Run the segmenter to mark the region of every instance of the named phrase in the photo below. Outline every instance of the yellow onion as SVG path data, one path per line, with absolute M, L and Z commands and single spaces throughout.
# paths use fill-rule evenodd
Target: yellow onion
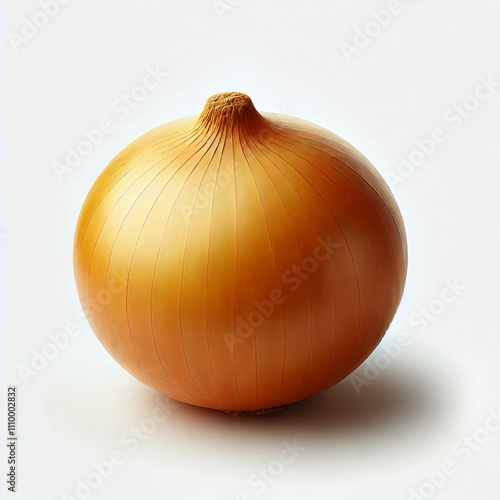
M 393 318 L 403 293 L 407 264 L 406 238 L 401 215 L 389 188 L 369 161 L 348 143 L 327 130 L 300 119 L 271 113 L 259 114 L 248 96 L 238 93 L 222 93 L 209 98 L 202 114 L 165 124 L 143 135 L 115 157 L 95 182 L 85 202 L 77 226 L 74 251 L 75 276 L 81 302 L 95 334 L 118 363 L 144 384 L 177 400 L 194 405 L 237 413 L 261 413 L 296 402 L 333 386 L 357 368 L 377 346 Z

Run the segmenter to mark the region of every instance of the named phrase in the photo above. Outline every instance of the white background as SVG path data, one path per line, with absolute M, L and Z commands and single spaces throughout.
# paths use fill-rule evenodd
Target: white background
M 5 391 L 7 384 L 18 385 L 18 492 L 15 497 L 1 485 L 4 496 L 27 500 L 74 498 L 78 479 L 86 480 L 93 470 L 92 463 L 104 461 L 115 450 L 125 459 L 88 497 L 94 499 L 210 499 L 249 498 L 276 499 L 407 500 L 413 488 L 429 498 L 459 500 L 500 498 L 500 432 L 480 430 L 500 405 L 499 272 L 500 89 L 498 85 L 466 119 L 452 121 L 448 111 L 473 95 L 481 77 L 500 82 L 500 3 L 496 0 L 403 1 L 401 12 L 348 61 L 342 50 L 372 18 L 371 11 L 387 8 L 386 0 L 232 0 L 234 7 L 219 16 L 211 0 L 71 0 L 26 43 L 16 46 L 14 34 L 21 35 L 24 15 L 30 20 L 41 9 L 35 1 L 8 0 L 4 5 L 3 62 L 3 197 L 0 250 L 3 262 Z M 134 451 L 121 437 L 153 415 L 158 395 L 128 375 L 103 349 L 80 314 L 73 278 L 72 243 L 78 213 L 91 184 L 113 156 L 139 135 L 164 122 L 200 112 L 207 97 L 224 90 L 249 93 L 259 110 L 286 113 L 313 121 L 337 133 L 363 152 L 388 179 L 416 147 L 415 141 L 429 137 L 437 127 L 447 135 L 423 163 L 392 186 L 407 226 L 410 254 L 407 287 L 397 316 L 379 348 L 356 373 L 362 378 L 370 365 L 372 380 L 357 393 L 352 377 L 326 392 L 269 417 L 237 417 L 180 404 Z M 53 171 L 54 162 L 64 162 L 67 147 L 74 147 L 107 116 L 116 126 L 91 153 L 60 181 Z M 124 118 L 111 108 L 114 102 L 143 80 L 148 66 L 158 66 L 169 75 Z M 19 368 L 30 367 L 37 353 L 50 352 L 50 335 L 62 331 L 75 322 L 80 333 L 32 376 L 21 378 Z M 282 467 L 277 463 L 285 440 L 304 448 L 293 462 Z M 413 342 L 387 363 L 383 350 L 395 346 L 400 332 L 407 332 Z M 455 470 L 437 488 L 423 485 L 449 459 Z M 439 301 L 447 279 L 465 286 L 450 305 Z M 263 491 L 248 483 L 252 475 L 269 468 L 276 473 Z M 440 312 L 422 323 L 419 309 L 430 305 Z M 5 433 L 4 394 L 2 398 L 2 437 Z M 473 436 L 471 445 L 458 444 L 466 435 Z M 372 367 L 386 363 L 378 374 Z

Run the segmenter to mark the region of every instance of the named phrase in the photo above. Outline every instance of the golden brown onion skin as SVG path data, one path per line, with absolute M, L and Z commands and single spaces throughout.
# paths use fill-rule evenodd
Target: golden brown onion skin
M 224 92 L 209 99 L 202 115 L 171 122 L 146 133 L 116 156 L 98 178 L 87 197 L 78 222 L 74 248 L 75 276 L 80 299 L 95 334 L 115 360 L 141 382 L 177 400 L 203 407 L 236 412 L 278 407 L 298 401 L 331 387 L 355 370 L 377 346 L 392 320 L 402 296 L 407 268 L 406 236 L 400 211 L 387 185 L 369 161 L 353 147 L 329 131 L 301 119 L 275 114 L 259 114 L 246 94 Z

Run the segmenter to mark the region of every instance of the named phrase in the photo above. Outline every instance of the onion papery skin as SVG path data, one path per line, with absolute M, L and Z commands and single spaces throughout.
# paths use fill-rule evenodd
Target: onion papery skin
M 403 293 L 407 268 L 407 243 L 401 214 L 388 186 L 370 162 L 351 145 L 324 128 L 291 116 L 257 112 L 248 96 L 238 93 L 225 93 L 210 97 L 201 115 L 170 122 L 143 135 L 116 156 L 97 179 L 86 199 L 77 225 L 74 248 L 75 277 L 80 300 L 93 331 L 112 357 L 138 380 L 173 399 L 198 406 L 232 412 L 249 413 L 284 406 L 311 396 L 335 385 L 363 363 L 379 343 L 394 317 Z

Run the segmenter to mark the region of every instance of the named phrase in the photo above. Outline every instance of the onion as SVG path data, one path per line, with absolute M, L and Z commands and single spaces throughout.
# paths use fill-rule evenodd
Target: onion
M 259 114 L 248 96 L 236 92 L 211 96 L 200 116 L 186 118 L 162 125 L 140 137 L 115 157 L 95 182 L 85 202 L 78 222 L 74 250 L 75 274 L 80 300 L 95 334 L 115 360 L 141 382 L 170 397 L 189 404 L 236 413 L 264 413 L 314 395 L 341 381 L 361 364 L 377 346 L 393 318 L 403 293 L 407 266 L 406 238 L 401 215 L 389 188 L 368 160 L 349 144 L 327 130 L 303 120 L 276 114 Z

